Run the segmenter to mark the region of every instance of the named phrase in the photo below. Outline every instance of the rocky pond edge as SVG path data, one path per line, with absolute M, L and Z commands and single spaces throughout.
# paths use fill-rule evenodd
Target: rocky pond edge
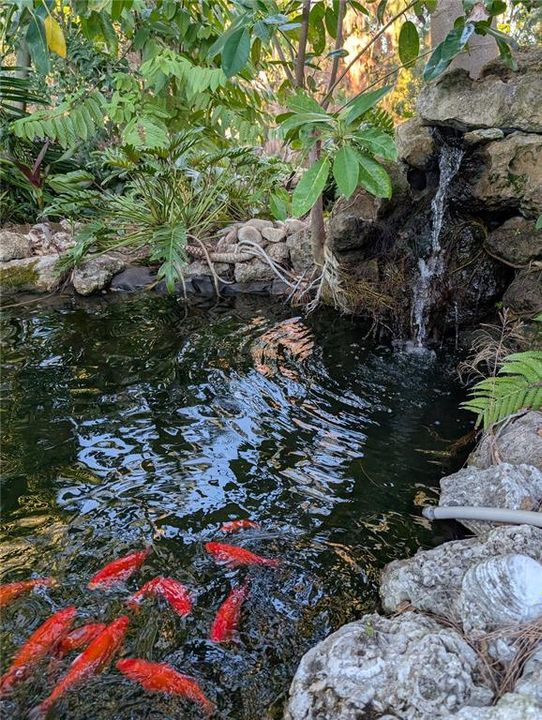
M 381 613 L 364 614 L 358 621 L 347 624 L 305 653 L 292 682 L 284 720 L 539 720 L 542 716 L 542 529 L 531 525 L 501 525 L 465 520 L 465 526 L 474 536 L 451 541 L 429 550 L 420 550 L 412 557 L 391 562 L 383 570 L 380 583 Z M 542 512 L 542 412 L 530 411 L 507 420 L 481 440 L 463 469 L 442 479 L 439 506 L 482 506 Z

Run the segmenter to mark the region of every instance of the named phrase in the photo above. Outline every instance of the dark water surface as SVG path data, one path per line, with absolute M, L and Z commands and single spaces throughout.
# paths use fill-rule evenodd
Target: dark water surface
M 186 305 L 173 298 L 131 296 L 6 309 L 2 321 L 2 582 L 43 575 L 57 576 L 59 587 L 39 590 L 13 601 L 1 617 L 2 672 L 30 633 L 54 611 L 73 603 L 80 609 L 79 622 L 110 621 L 123 612 L 126 596 L 157 574 L 173 576 L 190 587 L 196 599 L 193 615 L 183 620 L 159 601 L 149 599 L 132 619 L 124 654 L 173 663 L 180 670 L 196 676 L 219 709 L 216 717 L 246 720 L 280 717 L 288 685 L 302 652 L 334 629 L 376 606 L 378 572 L 386 562 L 441 540 L 420 522 L 418 503 L 432 496 L 444 470 L 436 453 L 465 432 L 465 419 L 456 407 L 462 396 L 448 364 L 395 353 L 364 339 L 365 326 L 328 312 L 296 320 L 294 311 L 269 300 L 234 300 L 214 306 Z M 50 715 L 59 720 L 151 720 L 201 717 L 196 707 L 177 698 L 152 696 L 121 677 L 114 667 L 67 696 Z M 243 517 L 258 520 L 262 528 L 226 538 L 257 553 L 284 560 L 279 570 L 261 568 L 228 570 L 216 565 L 203 551 L 203 542 L 224 539 L 217 530 L 223 521 Z M 206 638 L 214 613 L 234 583 L 250 574 L 253 589 L 243 611 L 238 643 L 217 647 Z M 125 587 L 107 592 L 86 590 L 87 579 L 108 561 L 151 543 L 155 552 Z M 61 668 L 43 666 L 3 706 L 4 718 L 21 718 L 51 690 Z

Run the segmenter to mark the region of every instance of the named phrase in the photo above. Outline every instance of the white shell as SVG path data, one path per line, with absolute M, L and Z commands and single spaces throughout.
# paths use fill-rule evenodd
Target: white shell
M 465 629 L 489 630 L 517 623 L 531 622 L 542 615 L 542 564 L 527 555 L 517 554 L 507 554 L 482 561 L 470 568 L 465 574 L 459 599 L 460 611 Z

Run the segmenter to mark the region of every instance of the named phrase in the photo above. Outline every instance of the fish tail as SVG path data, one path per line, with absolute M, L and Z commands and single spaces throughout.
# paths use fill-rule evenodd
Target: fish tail
M 44 701 L 39 705 L 30 710 L 28 714 L 28 720 L 45 720 L 46 717 L 52 705 L 46 701 Z
M 215 713 L 216 709 L 216 705 L 206 697 L 202 697 L 200 700 L 200 704 L 203 711 L 205 715 L 209 717 Z
M 17 675 L 16 671 L 8 670 L 0 679 L 0 699 L 7 697 L 11 692 L 13 688 L 14 683 L 17 679 Z
M 280 561 L 281 560 L 264 558 L 263 560 L 262 558 L 261 564 L 266 566 L 269 567 L 276 568 L 280 566 Z

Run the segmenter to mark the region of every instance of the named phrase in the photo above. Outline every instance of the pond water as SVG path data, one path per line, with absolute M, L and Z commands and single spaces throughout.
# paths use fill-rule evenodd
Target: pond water
M 155 574 L 171 576 L 187 584 L 196 599 L 193 613 L 183 620 L 162 603 L 150 598 L 132 618 L 123 654 L 171 664 L 196 678 L 219 709 L 215 717 L 245 720 L 280 717 L 288 686 L 300 656 L 318 640 L 376 605 L 378 572 L 387 562 L 443 540 L 420 520 L 419 504 L 436 493 L 447 446 L 466 431 L 468 419 L 456 409 L 463 396 L 454 379 L 452 359 L 429 362 L 422 357 L 397 354 L 366 339 L 366 326 L 326 311 L 301 319 L 293 310 L 268 299 L 237 299 L 214 305 L 150 296 L 125 296 L 112 299 L 68 300 L 48 306 L 29 304 L 3 311 L 2 492 L 1 562 L 4 582 L 52 574 L 59 584 L 19 597 L 3 611 L 1 621 L 2 672 L 30 633 L 55 610 L 74 603 L 79 609 L 78 622 L 109 621 L 126 611 L 125 598 Z M 60 720 L 146 720 L 201 717 L 198 707 L 180 699 L 149 694 L 120 675 L 113 667 L 64 697 L 51 715 Z M 211 643 L 207 636 L 215 612 L 234 584 L 249 575 L 252 591 L 243 609 L 237 642 L 224 646 Z M 58 664 L 37 669 L 3 705 L 4 718 L 25 718 L 29 709 L 46 696 L 73 656 Z M 125 586 L 106 591 L 86 590 L 88 579 L 108 561 L 151 544 L 154 552 Z M 230 542 L 283 562 L 279 568 L 226 569 L 214 563 L 202 546 L 211 540 Z M 225 537 L 218 530 L 223 521 L 249 517 L 262 527 Z

